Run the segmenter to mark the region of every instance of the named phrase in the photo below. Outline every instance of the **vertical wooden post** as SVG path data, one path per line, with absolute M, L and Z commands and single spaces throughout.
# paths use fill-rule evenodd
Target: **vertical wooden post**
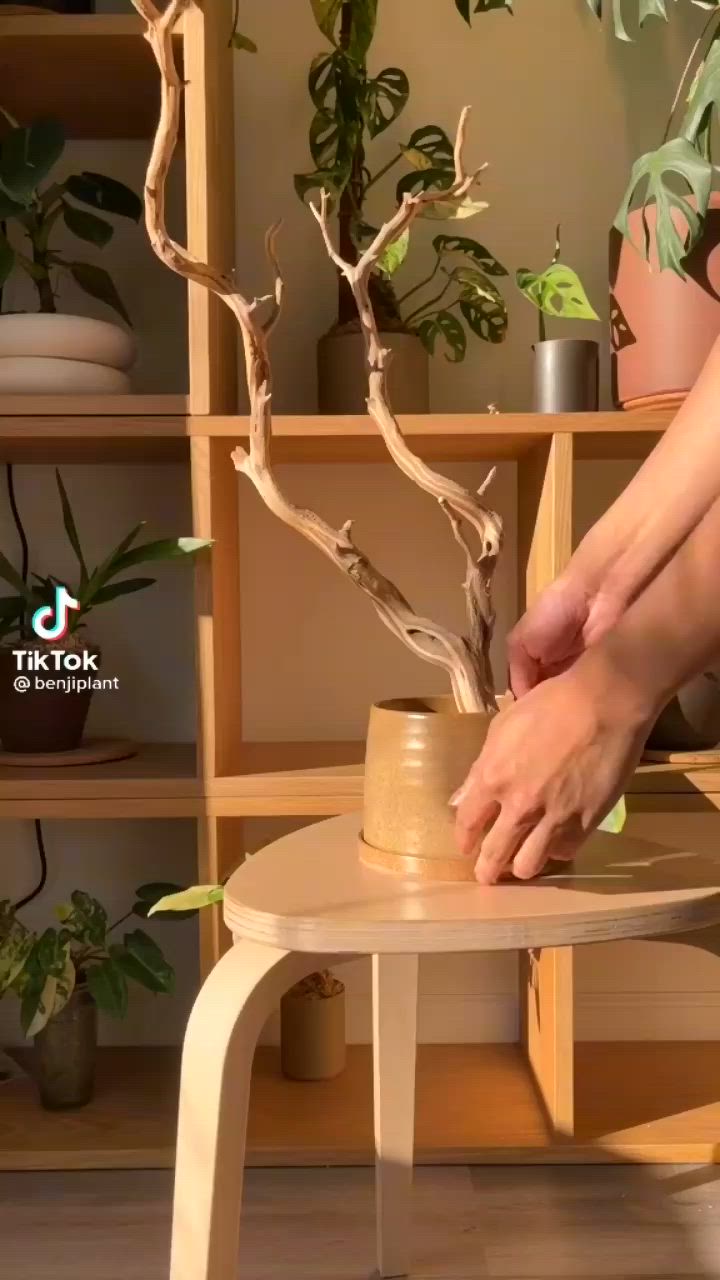
M 196 577 L 196 641 L 198 696 L 198 768 L 201 779 L 208 780 L 236 768 L 241 736 L 240 606 L 239 566 L 238 487 L 228 442 L 200 435 L 191 440 L 191 471 L 194 533 L 214 540 L 213 552 L 198 565 Z M 232 0 L 213 0 L 205 5 L 192 4 L 183 17 L 184 46 L 187 239 L 190 250 L 224 270 L 231 269 L 235 258 L 235 234 L 233 54 L 228 42 L 232 24 Z M 191 283 L 188 294 L 190 387 L 189 406 L 194 416 L 235 411 L 237 403 L 237 334 L 232 317 L 222 302 L 202 287 Z M 217 819 L 208 815 L 198 821 L 198 874 L 202 883 L 221 881 L 241 858 L 242 826 L 238 819 Z M 201 971 L 205 976 L 230 942 L 218 909 L 201 916 Z
M 554 1129 L 570 1134 L 574 1127 L 573 1031 L 573 960 L 572 947 L 546 949 L 520 956 L 521 1033 L 531 1070 Z M 569 433 L 557 433 L 518 461 L 518 551 L 520 607 L 531 602 L 563 569 L 572 555 L 573 439 Z

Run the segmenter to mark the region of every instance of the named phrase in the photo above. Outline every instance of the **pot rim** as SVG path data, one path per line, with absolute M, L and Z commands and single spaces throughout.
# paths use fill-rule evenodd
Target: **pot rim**
M 23 321 L 29 318 L 36 319 L 42 319 L 43 323 L 54 325 L 71 320 L 78 320 L 94 326 L 100 326 L 120 332 L 127 336 L 134 337 L 129 329 L 121 324 L 101 318 L 70 312 L 17 311 L 0 314 L 0 327 L 10 327 L 11 322 Z M 0 3 L 0 8 L 4 7 Z
M 372 704 L 372 711 L 392 714 L 399 714 L 409 718 L 427 719 L 433 716 L 461 717 L 465 719 L 475 716 L 486 718 L 486 712 L 463 712 L 457 707 L 451 694 L 439 695 L 414 695 L 379 700 Z

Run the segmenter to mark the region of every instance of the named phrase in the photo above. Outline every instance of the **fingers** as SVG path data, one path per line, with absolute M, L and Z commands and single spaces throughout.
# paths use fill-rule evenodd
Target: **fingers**
M 504 872 L 508 870 L 516 853 L 533 827 L 532 819 L 520 820 L 503 808 L 492 827 L 482 841 L 479 855 L 475 867 L 475 879 L 482 885 L 494 885 Z
M 558 829 L 557 823 L 545 817 L 530 832 L 517 850 L 513 859 L 512 872 L 519 879 L 528 880 L 540 874 L 549 860 L 569 861 L 573 858 L 581 841 L 581 836 L 574 840 L 566 832 Z
M 457 809 L 455 831 L 457 843 L 461 853 L 466 856 L 471 856 L 477 851 L 481 838 L 498 816 L 500 805 L 485 789 L 477 776 L 472 771 L 463 785 L 450 802 Z
M 516 698 L 520 698 L 530 691 L 539 682 L 540 674 L 540 664 L 530 655 L 519 637 L 515 638 L 511 632 L 507 642 L 507 647 L 509 670 L 509 686 Z

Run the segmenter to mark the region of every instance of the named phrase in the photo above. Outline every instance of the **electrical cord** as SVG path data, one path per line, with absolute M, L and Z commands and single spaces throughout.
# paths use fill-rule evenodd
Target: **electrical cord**
M 21 548 L 22 561 L 21 566 L 21 574 L 23 581 L 27 582 L 29 571 L 29 545 L 18 507 L 15 493 L 13 463 L 6 463 L 7 488 L 10 507 Z M 34 823 L 35 836 L 40 864 L 40 876 L 38 882 L 31 892 L 15 904 L 15 911 L 27 905 L 41 894 L 46 884 L 48 872 L 47 858 L 41 822 L 35 818 Z

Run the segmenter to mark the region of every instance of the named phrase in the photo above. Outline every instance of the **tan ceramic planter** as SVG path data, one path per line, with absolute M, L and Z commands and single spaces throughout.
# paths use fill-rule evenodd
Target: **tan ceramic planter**
M 290 992 L 283 997 L 281 1003 L 281 1063 L 283 1074 L 290 1079 L 308 1081 L 330 1079 L 338 1075 L 344 1070 L 346 1062 L 345 994 L 344 989 L 329 997 L 315 998 Z
M 320 339 L 317 352 L 318 370 L 318 404 L 320 413 L 347 414 L 365 414 L 368 388 L 363 337 L 359 330 L 342 331 L 332 331 Z M 429 359 L 419 339 L 413 333 L 389 332 L 381 335 L 384 344 L 392 350 L 393 355 L 388 374 L 389 389 L 393 410 L 401 414 L 426 413 L 429 409 Z
M 447 881 L 473 880 L 473 859 L 461 857 L 457 849 L 454 832 L 454 812 L 449 805 L 450 798 L 464 780 L 483 745 L 489 726 L 489 717 L 481 713 L 459 713 L 451 698 L 395 699 L 372 706 L 366 750 L 363 829 L 360 852 L 363 862 L 406 874 Z

